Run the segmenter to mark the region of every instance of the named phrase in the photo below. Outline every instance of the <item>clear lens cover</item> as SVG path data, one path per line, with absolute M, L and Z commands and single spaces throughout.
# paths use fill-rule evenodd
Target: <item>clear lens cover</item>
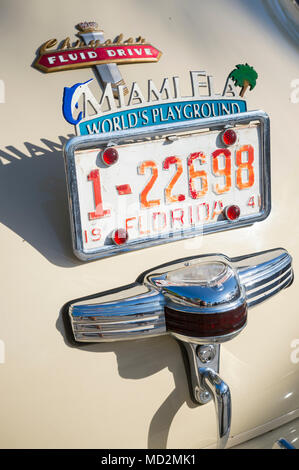
M 217 284 L 227 277 L 228 271 L 228 266 L 222 262 L 218 261 L 212 262 L 204 262 L 196 264 L 171 272 L 167 274 L 166 278 L 169 284 L 176 285 L 187 285 L 194 284 L 211 286 Z

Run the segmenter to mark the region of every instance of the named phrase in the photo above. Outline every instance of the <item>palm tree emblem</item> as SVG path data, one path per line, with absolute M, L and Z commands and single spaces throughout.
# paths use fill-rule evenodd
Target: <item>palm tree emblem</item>
M 240 97 L 243 97 L 248 87 L 252 90 L 255 86 L 258 75 L 254 68 L 247 63 L 245 64 L 238 64 L 234 70 L 230 73 L 229 77 L 234 81 L 235 85 L 241 87 Z

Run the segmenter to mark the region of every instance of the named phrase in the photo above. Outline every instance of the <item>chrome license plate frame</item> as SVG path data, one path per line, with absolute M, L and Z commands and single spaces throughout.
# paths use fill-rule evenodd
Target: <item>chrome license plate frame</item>
M 270 121 L 268 115 L 262 111 L 251 111 L 238 114 L 204 119 L 149 127 L 142 129 L 132 129 L 125 131 L 74 137 L 67 142 L 64 149 L 64 154 L 67 186 L 73 248 L 75 254 L 80 260 L 87 261 L 115 255 L 122 253 L 189 238 L 195 237 L 202 234 L 206 234 L 251 225 L 255 222 L 264 220 L 269 214 L 271 210 L 271 187 L 270 164 Z M 260 154 L 259 169 L 260 209 L 258 213 L 244 216 L 234 221 L 222 220 L 209 224 L 205 224 L 173 233 L 160 234 L 154 238 L 143 238 L 126 242 L 124 245 L 106 244 L 96 249 L 86 249 L 84 245 L 80 207 L 78 183 L 75 160 L 76 152 L 84 150 L 88 151 L 112 143 L 119 145 L 130 142 L 134 143 L 151 139 L 164 138 L 177 134 L 204 130 L 221 132 L 226 127 L 232 127 L 248 124 L 255 121 L 260 127 Z

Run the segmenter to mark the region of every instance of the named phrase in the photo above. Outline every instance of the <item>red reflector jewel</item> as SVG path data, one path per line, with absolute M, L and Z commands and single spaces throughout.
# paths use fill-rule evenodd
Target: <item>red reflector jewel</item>
M 226 207 L 224 211 L 225 215 L 225 216 L 228 220 L 233 221 L 238 219 L 240 215 L 240 207 L 236 205 L 233 205 Z
M 109 147 L 104 150 L 103 150 L 101 155 L 104 163 L 109 166 L 114 164 L 118 161 L 119 155 L 117 149 L 116 149 L 112 147 Z
M 223 142 L 226 146 L 230 146 L 235 144 L 237 140 L 237 136 L 236 132 L 232 129 L 228 129 L 223 132 L 221 137 Z
M 121 245 L 127 242 L 128 238 L 128 233 L 125 229 L 119 228 L 121 229 L 117 229 L 113 232 L 112 237 L 113 242 L 117 245 Z

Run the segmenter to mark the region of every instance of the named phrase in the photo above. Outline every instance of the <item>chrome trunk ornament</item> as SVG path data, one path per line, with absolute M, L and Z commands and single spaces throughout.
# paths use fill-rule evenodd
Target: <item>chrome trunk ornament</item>
M 108 63 L 110 64 L 96 65 L 95 64 L 94 68 L 104 88 L 107 83 L 111 83 L 113 93 L 116 97 L 118 95 L 118 91 L 117 87 L 121 85 L 124 86 L 124 94 L 128 94 L 128 90 L 123 79 L 119 69 L 115 63 Z M 105 42 L 103 31 L 99 29 L 97 23 L 88 23 L 79 23 L 77 27 L 80 36 L 83 40 L 86 46 L 92 41 L 97 42 L 100 44 L 104 44 Z
M 189 360 L 189 375 L 191 379 L 193 399 L 199 404 L 205 404 L 213 398 L 216 406 L 218 433 L 218 447 L 225 447 L 229 435 L 231 419 L 231 399 L 229 386 L 218 376 L 220 344 L 231 339 L 241 332 L 246 325 L 248 308 L 257 305 L 290 285 L 293 281 L 292 258 L 285 249 L 276 249 L 236 258 L 229 258 L 222 254 L 196 256 L 164 264 L 142 274 L 132 286 L 119 289 L 116 293 L 106 295 L 102 293 L 92 299 L 70 302 L 68 309 L 75 340 L 79 342 L 102 342 L 146 338 L 170 333 L 185 346 Z

